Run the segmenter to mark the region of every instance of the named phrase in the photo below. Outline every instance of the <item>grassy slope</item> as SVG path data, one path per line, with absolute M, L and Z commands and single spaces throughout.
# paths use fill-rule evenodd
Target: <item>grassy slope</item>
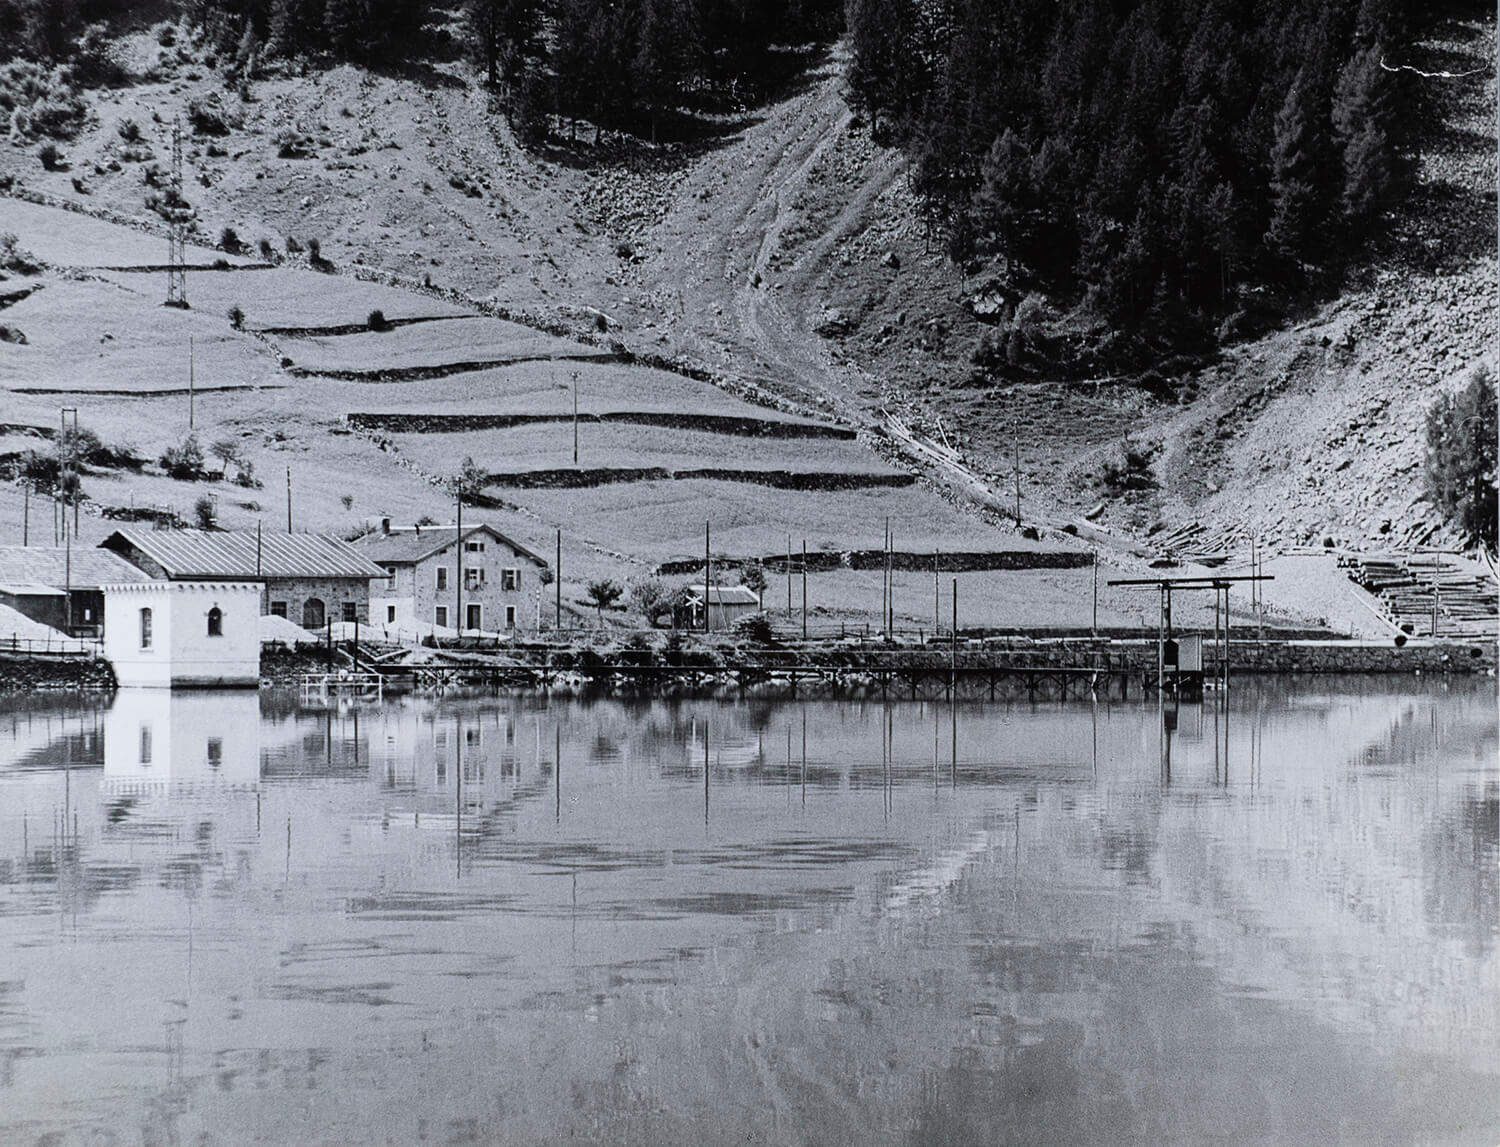
M 1493 109 L 1493 78 L 1456 87 L 1451 129 L 1423 164 L 1427 194 L 1400 223 L 1389 273 L 1265 342 L 1237 348 L 1220 371 L 1197 379 L 1198 401 L 1179 409 L 1119 385 L 968 387 L 967 355 L 983 330 L 959 306 L 960 277 L 928 243 L 897 155 L 873 147 L 842 104 L 839 48 L 796 90 L 697 154 L 631 149 L 607 162 L 584 148 L 537 157 L 518 151 L 461 69 L 417 81 L 344 69 L 258 81 L 219 157 L 190 140 L 191 192 L 206 236 L 228 223 L 247 241 L 316 235 L 335 264 L 378 266 L 592 331 L 601 320 L 632 347 L 674 352 L 869 429 L 893 411 L 931 439 L 948 438 L 1008 502 L 1013 432 L 1018 437 L 1027 517 L 1066 519 L 1097 502 L 1096 470 L 1125 434 L 1169 443 L 1157 458 L 1160 494 L 1105 510 L 1117 531 L 1163 516 L 1224 527 L 1259 505 L 1276 508 L 1258 527 L 1284 545 L 1331 530 L 1350 542 L 1412 505 L 1419 477 L 1410 464 L 1417 415 L 1430 387 L 1474 357 L 1493 327 L 1493 286 L 1478 274 L 1480 244 L 1452 245 L 1460 224 L 1482 237 L 1494 227 L 1473 210 L 1483 148 L 1471 125 Z M 246 308 L 248 327 L 358 323 L 377 305 L 391 318 L 454 312 L 433 298 L 339 278 L 340 290 L 324 291 L 320 277 L 283 270 L 192 276 L 193 320 L 225 350 L 213 376 L 287 387 L 215 398 L 213 426 L 263 446 L 260 474 L 270 480 L 290 461 L 307 523 L 333 529 L 366 512 L 445 514 L 425 474 L 355 438 L 328 435 L 347 410 L 554 410 L 567 404 L 567 368 L 546 362 L 421 383 L 367 384 L 292 378 L 276 369 L 280 354 L 307 365 L 366 364 L 393 348 L 415 348 L 410 362 L 445 352 L 438 330 L 486 320 L 424 324 L 381 335 L 227 340 L 221 316 L 232 300 Z M 543 542 L 557 521 L 579 522 L 600 570 L 624 550 L 690 554 L 701 511 L 681 482 L 644 503 L 604 506 L 578 492 L 537 492 L 508 527 Z M 99 95 L 92 127 L 65 151 L 91 187 L 85 203 L 142 216 L 139 164 L 110 173 L 119 117 L 136 118 L 161 156 L 171 116 L 214 77 L 187 64 L 161 82 Z M 965 540 L 970 548 L 1014 545 L 1014 533 L 986 528 L 920 492 L 860 494 L 859 512 L 812 510 L 806 520 L 838 522 L 839 544 L 876 545 L 885 508 L 912 522 L 905 535 Z M 582 365 L 584 409 L 738 409 L 739 401 L 670 375 L 644 389 L 627 367 Z M 162 333 L 156 312 L 117 298 L 91 310 L 72 349 L 0 375 L 105 386 L 85 362 L 117 311 L 149 343 L 185 342 L 186 323 Z M 725 537 L 749 520 L 746 548 L 774 550 L 800 507 L 819 501 L 714 487 L 707 501 L 726 504 Z M 181 432 L 155 403 L 79 398 L 85 423 L 111 419 L 146 452 Z M 30 149 L 0 149 L 0 168 L 58 197 L 77 199 L 66 174 L 42 172 Z M 292 124 L 318 137 L 315 159 L 278 159 L 271 139 Z M 1453 58 L 1482 57 L 1493 45 L 1493 27 L 1451 27 Z M 50 426 L 58 399 L 14 399 L 27 418 Z M 1353 353 L 1327 353 L 1320 340 L 1349 324 L 1356 328 Z M 18 306 L 6 314 L 36 342 L 55 334 L 40 311 L 28 327 Z M 126 289 L 143 279 L 141 306 L 154 308 L 155 280 L 107 275 Z M 151 376 L 142 361 L 131 385 L 164 385 L 180 362 Z M 147 496 L 182 502 L 187 493 L 139 480 Z M 280 489 L 236 497 L 284 507 Z M 842 338 L 816 333 L 830 316 L 847 322 Z M 1319 463 L 1347 441 L 1351 466 Z M 1436 306 L 1463 308 L 1462 326 L 1431 313 Z M 1453 253 L 1415 264 L 1414 247 Z M 433 436 L 423 449 L 445 458 L 444 436 Z M 56 283 L 28 304 L 77 285 Z M 150 238 L 136 258 L 160 259 Z M 1139 612 L 1122 597 L 1121 619 Z

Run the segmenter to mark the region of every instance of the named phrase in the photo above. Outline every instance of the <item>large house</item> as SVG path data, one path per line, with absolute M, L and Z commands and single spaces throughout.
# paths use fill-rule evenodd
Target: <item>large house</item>
M 150 576 L 114 552 L 90 548 L 0 546 L 0 605 L 8 606 L 31 620 L 77 637 L 98 638 L 102 631 L 104 612 L 103 585 L 147 581 Z
M 387 572 L 338 538 L 314 534 L 132 529 L 121 529 L 109 535 L 100 546 L 118 554 L 153 578 L 171 581 L 253 581 L 261 583 L 260 613 L 285 617 L 307 629 L 317 630 L 330 621 L 369 621 L 370 579 L 384 579 Z
M 385 521 L 379 530 L 353 542 L 352 547 L 382 569 L 386 581 L 377 583 L 371 594 L 371 624 L 401 628 L 447 627 L 490 632 L 534 629 L 546 560 L 486 523 L 464 527 L 461 544 L 456 526 L 392 528 Z

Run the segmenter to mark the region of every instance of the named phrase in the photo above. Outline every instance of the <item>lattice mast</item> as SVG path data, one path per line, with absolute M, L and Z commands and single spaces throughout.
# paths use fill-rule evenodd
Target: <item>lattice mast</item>
M 182 192 L 182 134 L 179 120 L 174 120 L 172 134 L 172 165 L 168 190 L 169 238 L 168 287 L 166 305 L 186 308 L 188 304 L 186 293 L 186 237 L 190 213 Z

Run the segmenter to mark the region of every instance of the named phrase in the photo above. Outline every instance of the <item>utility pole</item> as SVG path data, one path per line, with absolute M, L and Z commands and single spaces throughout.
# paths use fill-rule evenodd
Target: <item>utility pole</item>
M 29 507 L 31 484 L 30 478 L 23 480 L 23 546 L 29 547 Z
M 578 412 L 578 392 L 579 374 L 576 370 L 571 373 L 572 384 L 573 416 L 573 463 L 576 468 L 579 463 L 579 435 Z
M 457 485 L 456 499 L 457 505 L 455 601 L 456 610 L 455 627 L 458 636 L 462 637 L 463 627 L 463 563 L 464 546 L 462 530 L 462 503 L 463 499 L 462 478 Z
M 786 568 L 787 606 L 789 622 L 793 615 L 792 582 L 792 550 L 790 532 L 787 533 Z
M 805 642 L 807 635 L 807 615 L 808 611 L 807 594 L 807 553 L 806 538 L 802 542 L 802 637 Z
M 561 531 L 559 526 L 556 532 L 556 549 L 554 578 L 555 592 L 555 625 L 557 630 L 561 631 Z
M 1021 525 L 1021 492 L 1019 462 L 1019 441 L 1018 428 L 1013 425 L 1013 461 L 1015 509 L 1015 523 L 1018 530 Z
M 940 624 L 940 586 L 938 568 L 938 551 L 934 547 L 933 556 L 934 594 L 934 639 L 938 635 Z
M 190 431 L 194 428 L 195 422 L 194 414 L 195 398 L 194 353 L 193 339 L 190 335 L 189 342 L 189 424 Z
M 293 529 L 292 496 L 292 487 L 290 467 L 288 466 L 286 470 L 287 517 L 287 531 L 290 535 Z
M 882 595 L 880 611 L 880 624 L 883 630 L 886 626 L 886 621 L 888 613 L 889 574 L 889 563 L 888 559 L 890 540 L 890 524 L 888 515 L 884 521 L 884 527 L 882 547 Z
M 704 587 L 704 628 L 705 634 L 711 630 L 709 594 L 710 590 L 711 557 L 710 552 L 710 524 L 706 519 L 705 524 L 705 576 Z
M 1098 637 L 1098 551 L 1094 550 L 1092 566 L 1093 572 L 1093 597 L 1091 631 L 1093 636 Z

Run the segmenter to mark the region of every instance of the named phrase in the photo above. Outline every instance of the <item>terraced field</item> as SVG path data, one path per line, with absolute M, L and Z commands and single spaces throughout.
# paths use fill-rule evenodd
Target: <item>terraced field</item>
M 188 276 L 189 310 L 163 307 L 165 276 L 153 270 L 164 246 L 150 236 L 54 209 L 0 199 L 0 226 L 54 266 L 24 281 L 27 294 L 4 312 L 27 341 L 0 351 L 0 386 L 6 413 L 0 460 L 46 444 L 63 405 L 135 466 L 85 471 L 84 543 L 100 539 L 119 516 L 153 506 L 192 521 L 194 501 L 209 493 L 223 526 L 309 529 L 354 534 L 375 517 L 452 519 L 445 483 L 468 456 L 489 476 L 480 507 L 466 511 L 549 553 L 562 529 L 564 597 L 577 601 L 587 581 L 604 575 L 623 580 L 701 556 L 705 521 L 711 528 L 716 563 L 782 554 L 788 542 L 820 552 L 879 548 L 888 518 L 902 550 L 1057 550 L 987 526 L 952 506 L 856 440 L 853 430 L 804 413 L 762 406 L 685 374 L 626 363 L 610 348 L 560 337 L 437 297 L 309 268 L 249 266 L 236 259 Z M 835 568 L 810 575 L 809 598 L 823 623 L 854 624 L 880 604 L 879 573 Z M 203 481 L 177 482 L 163 475 L 154 460 L 192 430 L 204 445 L 223 442 L 239 457 Z M 1030 574 L 964 575 L 966 600 L 995 616 L 1024 613 L 1021 596 L 998 589 Z M 931 585 L 922 574 L 902 574 L 900 617 L 917 626 L 931 609 Z M 19 534 L 20 485 L 0 486 L 0 531 Z M 1058 601 L 1075 599 L 1080 571 L 1044 574 Z M 575 389 L 579 416 L 579 462 L 572 460 Z M 371 330 L 367 319 L 381 310 L 390 329 Z M 218 252 L 192 254 L 210 268 Z M 188 401 L 190 339 L 193 397 Z

